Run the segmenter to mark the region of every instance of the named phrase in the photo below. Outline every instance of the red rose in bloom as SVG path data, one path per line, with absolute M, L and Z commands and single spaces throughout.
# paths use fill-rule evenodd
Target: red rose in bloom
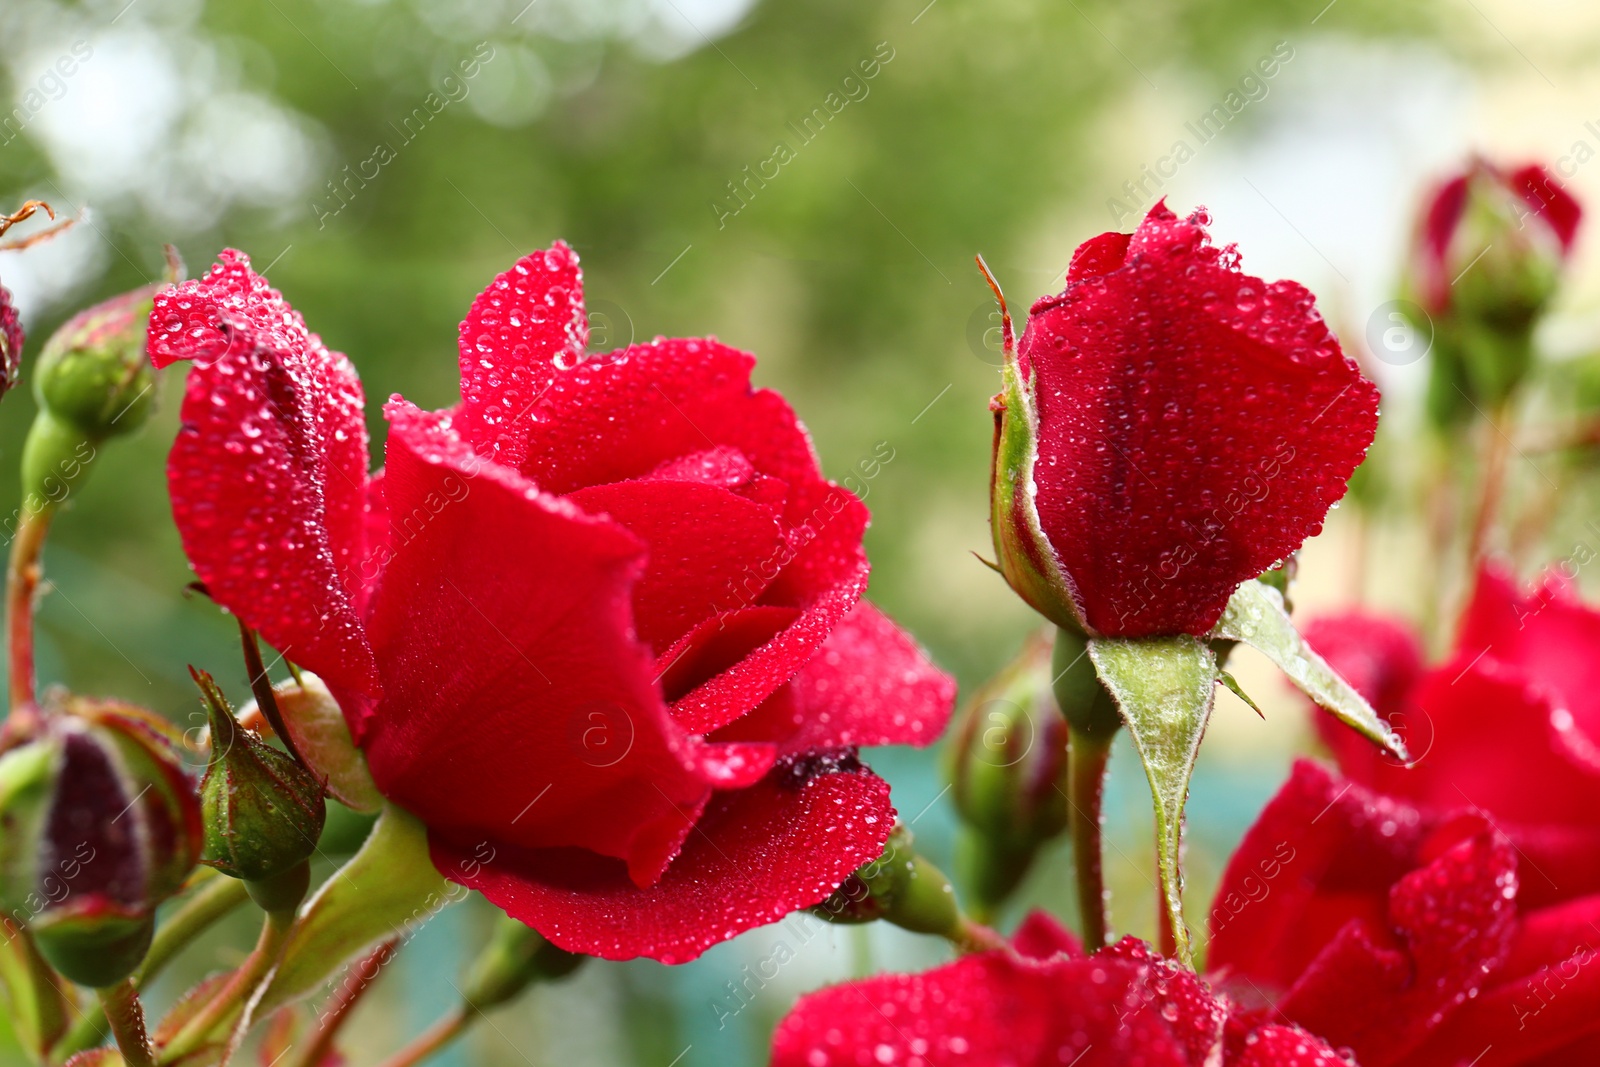
M 1318 728 L 1350 779 L 1433 812 L 1472 807 L 1497 822 L 1539 870 L 1524 873 L 1524 893 L 1543 901 L 1559 891 L 1600 890 L 1600 613 L 1580 602 L 1570 582 L 1554 576 L 1523 597 L 1509 575 L 1491 566 L 1482 572 L 1450 658 L 1436 669 L 1424 670 L 1418 640 L 1401 624 L 1356 614 L 1317 620 L 1307 627 L 1308 640 L 1409 742 L 1415 763 L 1407 768 L 1361 744 L 1327 714 L 1316 712 Z
M 20 371 L 21 352 L 24 342 L 24 334 L 10 291 L 0 284 L 0 396 L 16 384 Z
M 853 869 L 879 855 L 894 819 L 886 784 L 855 760 L 855 745 L 933 741 L 949 712 L 954 687 L 890 621 L 860 599 L 868 572 L 860 541 L 868 512 L 854 495 L 821 477 L 808 437 L 781 396 L 749 386 L 753 357 L 710 340 L 659 340 L 585 362 L 587 334 L 577 256 L 563 244 L 520 260 L 477 299 L 460 331 L 461 405 L 437 414 L 391 399 L 385 471 L 369 478 L 360 384 L 346 358 L 329 350 L 238 253 L 228 252 L 205 278 L 164 291 L 152 311 L 150 349 L 157 363 L 194 359 L 168 477 L 186 553 L 213 596 L 332 688 L 381 792 L 426 823 L 436 866 L 569 951 L 682 962 L 738 932 L 824 899 Z
M 1423 211 L 1414 254 L 1418 291 L 1429 312 L 1435 315 L 1450 309 L 1454 282 L 1475 258 L 1483 255 L 1493 235 L 1483 227 L 1465 225 L 1476 196 L 1487 210 L 1504 213 L 1511 229 L 1503 225 L 1493 227 L 1503 243 L 1546 245 L 1552 255 L 1564 260 L 1570 253 L 1581 220 L 1582 206 L 1542 167 L 1534 163 L 1508 172 L 1485 160 L 1475 159 L 1466 171 L 1441 183 L 1429 194 Z
M 1005 1064 L 1009 1067 L 1126 1067 L 1347 1067 L 1345 1060 L 1316 1038 L 1295 1027 L 1270 1023 L 1253 1028 L 1232 1047 L 1224 1047 L 1231 1005 L 1215 997 L 1200 979 L 1132 937 L 1085 958 L 1077 942 L 1047 915 L 1035 912 L 1017 933 L 1013 949 L 971 955 L 921 975 L 888 974 L 825 989 L 802 998 L 774 1035 L 772 1067 L 875 1067 L 882 1064 L 929 1067 Z
M 1252 1026 L 1269 1020 L 1294 1022 L 1338 1047 L 1351 1049 L 1362 1067 L 1463 1067 L 1543 1067 L 1594 1062 L 1600 1051 L 1600 960 L 1600 895 L 1577 897 L 1548 907 L 1531 904 L 1518 889 L 1540 877 L 1515 845 L 1486 818 L 1468 810 L 1434 815 L 1335 777 L 1303 760 L 1239 846 L 1218 889 L 1209 962 L 1211 982 L 1247 1007 L 1230 1021 L 1230 1044 L 1240 1044 Z
M 1007 364 L 1006 391 L 996 398 L 995 538 L 1003 572 L 1022 596 L 1053 621 L 1094 634 L 1133 637 L 1209 631 L 1239 584 L 1264 572 L 1320 530 L 1327 509 L 1340 498 L 1376 431 L 1378 394 L 1332 336 L 1305 288 L 1292 281 L 1267 282 L 1240 271 L 1236 250 L 1210 245 L 1203 211 L 1181 220 L 1162 203 L 1153 207 L 1134 234 L 1105 233 L 1081 245 L 1072 259 L 1064 292 L 1035 303 L 1015 360 Z

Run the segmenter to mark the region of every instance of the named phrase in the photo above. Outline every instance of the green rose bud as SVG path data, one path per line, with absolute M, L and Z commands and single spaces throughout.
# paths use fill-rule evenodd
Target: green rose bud
M 200 861 L 244 882 L 262 906 L 270 911 L 297 904 L 305 889 L 303 864 L 313 853 L 326 816 L 322 785 L 302 764 L 236 724 L 231 707 L 209 674 L 190 668 L 209 713 L 212 757 L 201 785 L 205 845 Z
M 1068 824 L 1068 728 L 1051 694 L 1051 649 L 1048 631 L 1029 638 L 1019 656 L 970 697 L 959 713 L 946 750 L 945 767 L 956 811 L 965 826 L 957 844 L 957 865 L 962 884 L 970 889 L 974 914 L 985 920 L 1017 889 L 1044 844 L 1064 832 Z M 1100 689 L 1086 656 L 1082 662 L 1095 689 Z
M 146 351 L 146 329 L 157 286 L 146 286 L 80 312 L 60 327 L 45 344 L 34 372 L 34 390 L 40 409 L 24 446 L 23 463 L 23 491 L 32 498 L 57 504 L 88 469 L 101 441 L 137 430 L 148 419 L 154 404 L 155 371 Z
M 0 757 L 0 901 L 9 920 L 28 929 L 46 960 L 71 981 L 98 987 L 113 985 L 133 972 L 148 950 L 157 906 L 180 888 L 198 859 L 202 838 L 200 807 L 192 782 L 180 763 L 178 735 L 163 719 L 141 709 L 115 703 L 53 697 L 40 735 Z
M 146 350 L 146 330 L 157 286 L 146 286 L 116 297 L 78 313 L 58 329 L 44 345 L 34 373 L 34 388 L 41 408 L 94 440 L 129 433 L 142 426 L 152 412 L 155 372 Z

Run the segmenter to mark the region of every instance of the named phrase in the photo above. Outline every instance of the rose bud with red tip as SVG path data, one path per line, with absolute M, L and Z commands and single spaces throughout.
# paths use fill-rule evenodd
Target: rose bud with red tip
M 33 383 L 39 409 L 26 441 L 22 459 L 24 490 L 34 498 L 57 504 L 90 467 L 101 441 L 133 432 L 143 425 L 153 409 L 155 374 L 146 352 L 146 325 L 157 286 L 147 286 L 123 294 L 78 313 L 59 328 L 46 343 L 35 368 Z
M 1237 251 L 1211 245 L 1203 211 L 1182 220 L 1160 202 L 1133 234 L 1105 233 L 1081 245 L 1071 261 L 1064 292 L 1035 303 L 1020 343 L 1006 355 L 1003 390 L 995 399 L 992 526 L 1000 570 L 1020 595 L 1055 624 L 1090 636 L 1127 637 L 1208 633 L 1239 584 L 1267 571 L 1316 533 L 1374 438 L 1379 393 L 1341 350 L 1306 289 L 1294 281 L 1267 282 L 1240 271 Z
M 0 397 L 16 384 L 19 378 L 21 354 L 24 341 L 24 334 L 11 292 L 0 285 Z
M 115 984 L 134 970 L 150 945 L 157 905 L 178 891 L 197 861 L 202 839 L 199 801 L 193 784 L 179 761 L 179 740 L 166 721 L 144 710 L 121 704 L 68 698 L 47 715 L 40 736 L 0 756 L 0 898 L 10 920 L 28 928 L 45 958 L 70 980 L 97 988 Z
M 1417 229 L 1404 289 L 1431 321 L 1417 324 L 1431 333 L 1433 362 L 1428 401 L 1430 414 L 1441 424 L 1473 415 L 1473 405 L 1492 407 L 1503 403 L 1527 373 L 1532 361 L 1532 328 L 1556 292 L 1564 265 L 1574 246 L 1582 214 L 1580 205 L 1547 170 L 1535 163 L 1509 171 L 1485 160 L 1474 159 L 1465 172 L 1438 185 L 1427 199 Z

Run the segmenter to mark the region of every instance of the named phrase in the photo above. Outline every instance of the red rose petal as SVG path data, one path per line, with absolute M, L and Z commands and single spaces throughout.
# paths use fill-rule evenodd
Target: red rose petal
M 1380 929 L 1386 926 L 1389 887 L 1412 867 L 1423 831 L 1422 819 L 1414 809 L 1333 777 L 1322 766 L 1302 760 L 1244 837 L 1227 866 L 1213 902 L 1208 967 L 1241 1002 L 1256 1003 L 1276 997 L 1291 986 L 1341 929 L 1353 922 Z
M 801 667 L 795 678 L 754 711 L 717 734 L 719 739 L 756 739 L 777 741 L 786 753 L 832 748 L 894 744 L 927 745 L 939 737 L 948 719 L 955 699 L 955 681 L 933 665 L 915 641 L 868 601 L 860 601 L 830 635 L 819 651 Z
M 1061 954 L 1071 958 L 1082 958 L 1085 954 L 1078 938 L 1049 913 L 1036 908 L 1026 916 L 1012 937 L 1013 947 L 1023 956 L 1045 960 Z
M 459 332 L 462 403 L 458 416 L 458 431 L 484 455 L 514 467 L 520 465 L 525 455 L 527 429 L 537 401 L 558 371 L 577 365 L 589 340 L 578 257 L 567 244 L 557 241 L 550 249 L 525 256 L 498 277 L 476 298 Z
M 1226 1060 L 1228 1067 L 1352 1067 L 1351 1062 L 1332 1049 L 1319 1038 L 1297 1027 L 1278 1025 L 1266 1025 L 1252 1032 L 1244 1040 L 1238 1054 Z
M 1264 571 L 1320 530 L 1327 509 L 1342 496 L 1376 429 L 1378 394 L 1326 328 L 1308 291 L 1292 281 L 1267 283 L 1236 270 L 1234 253 L 1208 245 L 1201 215 L 1183 221 L 1158 204 L 1133 235 L 1123 267 L 1069 283 L 1064 294 L 1036 302 L 1021 343 L 1022 359 L 1034 371 L 1039 433 L 1035 478 L 1040 524 L 1080 595 L 1087 623 L 1101 634 L 1125 636 L 1208 631 L 1238 584 Z
M 1593 1057 L 1600 1047 L 1600 1014 L 1594 1007 L 1600 1000 L 1600 960 L 1595 951 L 1596 938 L 1585 949 L 1518 979 L 1494 986 L 1453 1014 L 1428 1042 L 1413 1052 L 1405 1061 L 1407 1067 L 1456 1067 L 1465 1063 L 1477 1067 L 1575 1067 L 1596 1062 Z
M 565 498 L 591 514 L 604 515 L 634 534 L 648 549 L 646 568 L 633 593 L 634 618 L 639 637 L 659 656 L 694 625 L 715 614 L 715 605 L 728 587 L 778 553 L 782 538 L 777 509 L 748 501 L 731 490 L 695 482 L 650 478 L 583 488 Z
M 1564 814 L 1549 821 L 1600 822 L 1600 655 L 1600 613 L 1582 602 L 1570 581 L 1555 574 L 1524 596 L 1520 595 L 1514 578 L 1504 569 L 1487 565 L 1480 574 L 1476 590 L 1463 619 L 1457 646 L 1462 656 L 1484 655 L 1516 668 L 1552 696 L 1553 712 L 1549 721 L 1551 747 L 1585 774 L 1579 781 L 1590 781 L 1584 802 L 1559 807 Z M 1547 759 L 1528 767 L 1548 765 Z
M 337 689 L 376 694 L 379 682 L 358 611 L 365 581 L 362 572 L 368 460 L 361 385 L 346 357 L 328 350 L 241 253 L 228 250 L 204 277 L 158 292 L 150 319 L 149 348 L 156 366 L 193 358 L 181 412 L 182 426 L 167 463 L 174 515 L 188 559 L 214 599 L 235 613 L 287 657 L 312 670 Z
M 781 764 L 760 783 L 746 790 L 716 794 L 679 854 L 658 882 L 647 888 L 635 887 L 619 864 L 574 849 L 542 853 L 500 847 L 494 860 L 477 870 L 461 865 L 472 852 L 435 833 L 430 836 L 435 865 L 445 876 L 483 893 L 491 902 L 567 950 L 616 960 L 647 956 L 672 965 L 694 959 L 712 945 L 826 899 L 851 872 L 881 854 L 894 818 L 887 783 L 848 759 L 842 764 Z
M 1528 205 L 1548 223 L 1560 242 L 1563 252 L 1569 252 L 1575 240 L 1582 215 L 1582 208 L 1578 201 L 1539 164 L 1530 164 L 1513 171 L 1508 178 L 1508 183 Z
M 1147 954 L 1132 956 L 1110 951 L 1082 960 L 1059 956 L 1041 961 L 1002 951 L 970 956 L 920 975 L 889 974 L 836 986 L 805 996 L 774 1033 L 772 1067 L 874 1067 L 886 1063 L 936 1067 L 1005 1064 L 1020 1067 L 1073 1064 L 1079 1067 L 1118 1067 L 1135 1062 L 1146 1067 L 1198 1067 L 1218 1063 L 1225 1010 L 1193 975 Z
M 1516 857 L 1510 842 L 1473 815 L 1454 819 L 1420 839 L 1415 832 L 1416 816 L 1351 783 L 1337 783 L 1305 762 L 1251 830 L 1225 876 L 1223 893 L 1240 883 L 1240 875 L 1274 838 L 1291 843 L 1294 858 L 1282 860 L 1279 875 L 1263 881 L 1262 902 L 1214 937 L 1210 964 L 1224 987 L 1321 1036 L 1334 1046 L 1353 1048 L 1364 1067 L 1412 1062 L 1405 1057 L 1448 1013 L 1481 991 L 1490 972 L 1504 960 L 1515 925 Z M 1397 875 L 1392 866 L 1403 857 L 1409 869 Z M 1313 807 L 1320 794 L 1327 798 L 1321 811 Z
M 513 471 L 481 459 L 453 431 L 448 416 L 424 414 L 398 398 L 386 410 L 391 422 L 384 489 L 391 520 L 391 552 L 371 612 L 371 640 L 385 680 L 385 697 L 355 729 L 381 791 L 440 833 L 465 841 L 534 847 L 579 846 L 631 862 L 636 878 L 651 879 L 675 851 L 710 790 L 693 745 L 672 721 L 652 682 L 652 659 L 631 636 L 630 596 L 643 548 L 622 528 L 541 493 Z M 516 558 L 561 562 L 559 566 L 514 566 Z

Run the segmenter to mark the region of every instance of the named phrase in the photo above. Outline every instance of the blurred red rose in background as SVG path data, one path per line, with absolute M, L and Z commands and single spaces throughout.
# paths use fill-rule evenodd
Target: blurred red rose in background
M 214 598 L 332 688 L 381 792 L 426 823 L 436 866 L 572 952 L 679 962 L 746 929 L 824 899 L 852 870 L 879 855 L 894 820 L 887 785 L 856 760 L 856 745 L 932 742 L 949 714 L 954 688 L 907 636 L 861 598 L 869 568 L 860 544 L 868 512 L 853 494 L 822 477 L 807 434 L 779 394 L 750 387 L 751 356 L 710 340 L 659 340 L 590 359 L 577 256 L 560 244 L 521 259 L 476 299 L 460 333 L 461 405 L 439 413 L 391 399 L 385 470 L 370 478 L 361 386 L 349 361 L 326 347 L 240 254 L 228 251 L 204 278 L 163 291 L 150 318 L 150 349 L 157 364 L 193 359 L 168 475 L 175 516 L 190 562 Z
M 1577 895 L 1547 906 L 1526 900 L 1518 888 L 1539 877 L 1509 838 L 1471 810 L 1432 814 L 1333 776 L 1316 764 L 1302 761 L 1241 843 L 1224 874 L 1213 909 L 1209 975 L 1213 985 L 1244 1007 L 1229 1024 L 1243 1031 L 1267 1021 L 1290 1021 L 1353 1053 L 1362 1067 L 1449 1067 L 1469 1063 L 1498 1067 L 1587 1063 L 1600 1053 L 1600 1018 L 1591 1011 L 1600 983 L 1595 951 L 1600 939 L 1600 895 Z
M 1306 628 L 1307 639 L 1407 740 L 1414 762 L 1406 767 L 1370 748 L 1325 712 L 1313 711 L 1318 728 L 1348 778 L 1432 812 L 1471 808 L 1512 839 L 1534 868 L 1523 870 L 1523 897 L 1543 901 L 1600 888 L 1600 613 L 1580 601 L 1571 582 L 1555 573 L 1523 596 L 1509 573 L 1491 565 L 1482 570 L 1451 655 L 1437 668 L 1424 668 L 1420 640 L 1400 622 L 1357 613 L 1314 620 Z

